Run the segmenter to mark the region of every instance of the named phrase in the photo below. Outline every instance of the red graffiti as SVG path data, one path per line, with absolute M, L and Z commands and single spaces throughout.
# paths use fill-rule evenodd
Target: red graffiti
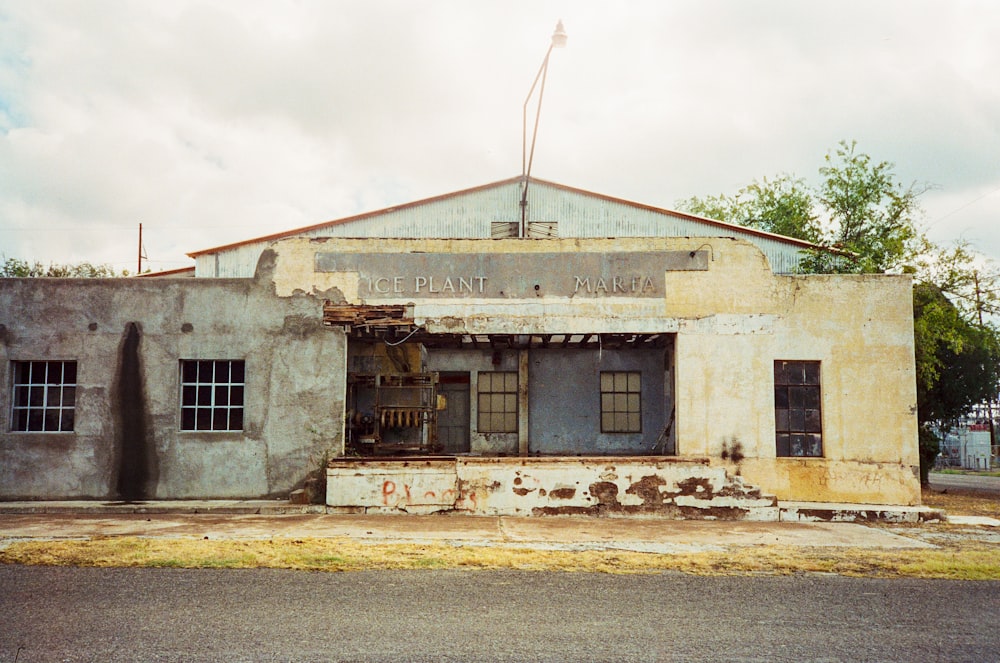
M 388 506 L 404 506 L 412 503 L 411 488 L 408 484 L 403 484 L 403 495 L 397 492 L 397 484 L 391 480 L 387 480 L 383 482 L 382 493 L 383 505 Z M 430 493 L 432 497 L 434 493 Z
M 417 489 L 418 499 L 426 503 L 428 499 L 431 503 L 464 502 L 471 503 L 473 511 L 477 506 L 477 493 L 464 490 L 447 489 L 440 491 L 440 498 L 436 490 L 427 490 L 421 494 L 419 486 L 413 487 L 407 484 L 398 484 L 391 480 L 385 480 L 382 485 L 382 502 L 384 506 L 398 508 L 415 504 L 412 491 Z

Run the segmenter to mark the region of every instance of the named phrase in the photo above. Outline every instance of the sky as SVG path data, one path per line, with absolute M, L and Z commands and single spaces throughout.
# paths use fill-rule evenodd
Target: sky
M 1000 3 L 993 0 L 658 0 L 652 1 L 338 0 L 0 0 L 0 257 L 55 263 L 88 261 L 136 270 L 139 223 L 143 224 L 144 266 L 155 271 L 194 265 L 188 252 L 358 214 L 520 175 L 523 105 L 560 19 L 569 42 L 550 56 L 532 176 L 669 210 L 690 197 L 733 193 L 754 180 L 790 173 L 818 185 L 825 156 L 846 139 L 877 161 L 892 162 L 899 182 L 922 189 L 920 225 L 935 242 L 965 241 L 992 260 L 1000 261 Z

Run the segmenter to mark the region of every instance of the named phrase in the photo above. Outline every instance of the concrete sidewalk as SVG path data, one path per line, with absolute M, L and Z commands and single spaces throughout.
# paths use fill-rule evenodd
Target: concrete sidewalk
M 285 500 L 235 500 L 156 500 L 135 502 L 87 500 L 71 501 L 0 501 L 0 514 L 75 514 L 82 515 L 105 514 L 243 514 L 269 515 L 322 514 L 365 515 L 363 508 L 356 513 L 344 514 L 343 510 L 333 509 L 320 504 L 295 504 Z M 913 506 L 779 501 L 777 510 L 780 522 L 860 522 L 915 523 L 929 521 L 942 521 L 947 519 L 945 512 L 924 506 Z M 380 516 L 393 515 L 416 516 L 400 510 L 390 510 L 390 513 L 376 513 Z M 461 518 L 460 513 L 446 513 Z M 611 515 L 610 518 L 630 517 Z
M 88 502 L 0 502 L 0 548 L 16 541 L 68 539 L 115 536 L 228 539 L 306 538 L 341 538 L 370 543 L 433 543 L 571 550 L 621 550 L 668 553 L 710 551 L 762 545 L 879 548 L 928 548 L 932 544 L 855 522 L 831 522 L 824 520 L 774 522 L 671 520 L 652 518 L 613 518 L 578 516 L 517 517 L 511 516 L 470 516 L 451 513 L 436 515 L 354 515 L 328 514 L 322 505 L 292 505 L 283 501 L 220 501 L 149 502 L 140 504 Z

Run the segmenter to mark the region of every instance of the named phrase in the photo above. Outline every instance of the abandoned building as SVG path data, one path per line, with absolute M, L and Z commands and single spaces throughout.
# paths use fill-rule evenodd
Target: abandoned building
M 194 269 L 129 279 L 0 279 L 0 417 L 0 499 L 152 499 L 285 497 L 306 485 L 332 510 L 535 514 L 588 513 L 769 518 L 777 500 L 914 505 L 920 500 L 910 280 L 902 275 L 797 275 L 806 242 L 532 179 L 517 177 L 456 193 L 194 253 Z

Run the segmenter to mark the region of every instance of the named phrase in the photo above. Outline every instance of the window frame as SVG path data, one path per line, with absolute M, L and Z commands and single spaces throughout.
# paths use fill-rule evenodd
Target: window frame
M 76 418 L 75 414 L 78 379 L 78 360 L 69 360 L 14 360 L 10 362 L 11 378 L 11 403 L 9 429 L 11 433 L 75 433 Z M 50 370 L 58 365 L 58 381 L 53 381 Z M 35 376 L 38 369 L 43 371 L 42 376 Z M 33 427 L 33 422 L 40 422 L 41 427 Z
M 642 419 L 642 371 L 601 371 L 599 377 L 600 399 L 600 424 L 601 434 L 634 434 L 643 432 Z
M 519 377 L 517 371 L 480 371 L 477 375 L 476 396 L 477 412 L 476 421 L 478 434 L 510 434 L 519 432 L 519 408 L 518 397 Z M 498 376 L 503 376 L 499 389 L 495 383 Z M 484 408 L 484 402 L 489 405 Z
M 180 414 L 179 431 L 183 433 L 237 433 L 245 431 L 246 389 L 246 359 L 182 359 L 179 363 L 179 396 Z M 220 374 L 219 369 L 224 364 L 226 369 L 224 375 Z M 210 366 L 210 374 L 205 373 Z M 238 366 L 238 371 L 233 370 Z
M 775 419 L 775 449 L 777 457 L 800 458 L 824 458 L 822 403 L 822 362 L 814 360 L 774 360 L 773 384 Z

